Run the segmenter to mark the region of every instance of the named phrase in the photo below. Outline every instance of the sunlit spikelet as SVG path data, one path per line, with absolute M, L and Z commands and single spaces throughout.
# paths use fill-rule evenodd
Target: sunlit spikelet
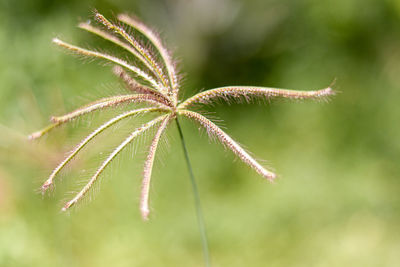
M 129 64 L 125 61 L 116 57 L 98 52 L 89 50 L 72 45 L 62 41 L 57 38 L 53 38 L 53 42 L 61 47 L 62 47 L 80 55 L 97 58 L 103 59 L 112 63 L 114 63 L 126 68 L 127 69 L 131 71 L 137 75 L 141 78 L 148 82 L 153 86 L 161 91 L 163 91 L 163 87 L 144 71 L 143 71 L 137 67 Z
M 69 154 L 53 171 L 50 175 L 48 179 L 42 186 L 41 188 L 43 192 L 47 190 L 53 183 L 54 179 L 61 169 L 65 167 L 78 153 L 80 151 L 93 139 L 102 132 L 122 120 L 136 115 L 141 114 L 152 112 L 161 112 L 166 110 L 155 108 L 141 108 L 143 109 L 138 109 L 126 112 L 118 116 L 113 118 L 100 126 L 90 134 L 81 141 Z
M 69 121 L 78 117 L 97 110 L 107 108 L 128 102 L 131 103 L 135 103 L 146 102 L 155 106 L 158 106 L 166 108 L 168 103 L 164 103 L 163 100 L 155 96 L 143 94 L 136 94 L 134 95 L 126 95 L 116 96 L 105 98 L 90 104 L 84 106 L 71 112 L 61 116 L 53 116 L 50 121 L 54 122 L 63 123 Z
M 147 68 L 151 71 L 152 69 L 151 65 L 147 62 L 145 58 L 134 48 L 125 42 L 121 41 L 120 39 L 109 33 L 103 30 L 97 28 L 88 23 L 79 23 L 78 27 L 96 35 L 97 35 L 102 38 L 116 44 L 129 52 L 136 58 L 144 64 L 145 64 Z
M 175 65 L 172 59 L 171 54 L 165 47 L 160 37 L 155 32 L 142 22 L 139 19 L 131 17 L 125 14 L 118 15 L 119 20 L 123 22 L 137 30 L 146 36 L 160 54 L 165 64 L 167 69 L 171 87 L 173 93 L 176 99 L 179 90 L 178 77 L 175 69 Z
M 130 143 L 138 136 L 142 134 L 149 129 L 164 119 L 168 115 L 165 115 L 158 117 L 147 123 L 138 128 L 129 135 L 120 145 L 116 147 L 113 151 L 106 159 L 97 170 L 96 172 L 89 181 L 77 195 L 71 200 L 66 203 L 63 208 L 64 211 L 72 206 L 82 198 L 90 189 L 97 180 L 100 175 L 105 169 L 126 146 Z
M 267 170 L 262 166 L 252 157 L 237 143 L 227 134 L 221 129 L 216 125 L 205 117 L 200 114 L 199 113 L 187 110 L 182 110 L 178 113 L 194 120 L 204 127 L 209 134 L 216 136 L 221 143 L 231 150 L 245 163 L 251 167 L 257 172 L 264 177 L 271 181 L 276 178 L 275 174 Z
M 155 59 L 153 55 L 147 50 L 134 38 L 130 35 L 126 33 L 126 32 L 123 28 L 116 25 L 107 20 L 104 16 L 96 12 L 95 14 L 95 18 L 109 29 L 114 31 L 120 35 L 134 47 L 145 59 L 151 66 L 152 68 L 156 73 L 158 77 L 167 91 L 168 85 L 165 76 L 162 69 L 159 64 Z
M 140 209 L 143 219 L 147 220 L 150 211 L 149 208 L 149 200 L 150 182 L 155 155 L 161 137 L 171 119 L 171 116 L 167 116 L 161 124 L 154 137 L 151 143 L 146 161 L 145 161 L 143 174 L 142 187 L 140 205 Z
M 39 138 L 46 134 L 61 124 L 62 123 L 53 123 L 38 131 L 34 132 L 28 136 L 29 141 L 30 140 L 34 140 Z
M 176 67 L 170 53 L 156 33 L 138 19 L 130 17 L 124 14 L 118 16 L 119 22 L 115 23 L 109 21 L 102 15 L 96 12 L 94 16 L 100 27 L 87 23 L 80 23 L 79 27 L 112 43 L 128 51 L 132 55 L 125 60 L 112 55 L 83 48 L 63 42 L 57 38 L 52 40 L 55 44 L 81 56 L 100 59 L 113 64 L 113 71 L 124 84 L 131 94 L 107 97 L 88 104 L 64 115 L 51 117 L 52 124 L 41 130 L 30 135 L 28 139 L 36 139 L 46 134 L 56 128 L 86 114 L 98 111 L 104 112 L 122 104 L 133 106 L 140 104 L 146 106 L 141 108 L 135 107 L 131 111 L 126 111 L 105 122 L 87 136 L 68 153 L 65 159 L 59 163 L 42 186 L 41 191 L 45 191 L 54 184 L 54 180 L 61 171 L 71 160 L 75 158 L 84 147 L 98 136 L 127 118 L 146 113 L 158 114 L 155 118 L 135 130 L 119 145 L 108 156 L 82 189 L 69 201 L 65 204 L 62 210 L 66 210 L 80 201 L 94 185 L 99 177 L 120 152 L 129 145 L 132 141 L 141 136 L 151 128 L 159 125 L 150 145 L 144 166 L 140 204 L 140 210 L 143 218 L 147 219 L 150 211 L 149 204 L 149 198 L 152 170 L 157 148 L 169 123 L 181 116 L 196 122 L 206 129 L 211 137 L 215 137 L 227 148 L 231 150 L 245 163 L 262 176 L 271 181 L 277 176 L 259 163 L 225 132 L 208 119 L 199 113 L 189 109 L 198 104 L 207 104 L 215 100 L 220 99 L 228 101 L 233 99 L 269 99 L 275 97 L 294 99 L 323 99 L 334 94 L 333 90 L 329 87 L 325 89 L 312 91 L 302 91 L 262 87 L 234 86 L 217 88 L 199 93 L 178 104 L 180 87 Z M 139 32 L 149 44 L 139 42 L 140 37 L 134 35 Z M 134 30 L 127 30 L 122 27 L 122 23 Z
M 148 94 L 152 95 L 157 98 L 160 98 L 168 104 L 166 105 L 171 105 L 170 101 L 171 101 L 169 98 L 157 91 L 146 86 L 140 84 L 131 77 L 128 73 L 124 71 L 122 67 L 118 66 L 113 66 L 113 71 L 115 75 L 121 78 L 121 79 L 124 83 L 126 88 L 135 93 L 144 94 Z
M 184 101 L 179 107 L 183 109 L 197 103 L 208 104 L 212 101 L 218 99 L 222 99 L 228 101 L 232 99 L 243 97 L 247 99 L 250 97 L 265 97 L 263 98 L 280 97 L 294 99 L 318 99 L 322 98 L 327 97 L 334 94 L 333 90 L 329 87 L 324 89 L 312 91 L 301 91 L 295 90 L 281 89 L 262 87 L 238 86 L 230 86 L 226 87 L 222 87 L 208 90 L 200 93 Z

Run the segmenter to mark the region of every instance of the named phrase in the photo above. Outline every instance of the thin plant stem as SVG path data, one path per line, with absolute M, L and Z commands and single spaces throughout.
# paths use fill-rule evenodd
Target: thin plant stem
M 188 169 L 191 182 L 194 195 L 195 205 L 198 224 L 202 242 L 203 253 L 204 255 L 205 266 L 209 267 L 211 266 L 210 262 L 208 244 L 206 231 L 203 214 L 202 212 L 199 193 L 196 181 L 194 176 L 189 157 L 186 145 L 184 139 L 182 130 L 177 117 L 176 117 L 176 122 L 180 137 L 184 154 Z

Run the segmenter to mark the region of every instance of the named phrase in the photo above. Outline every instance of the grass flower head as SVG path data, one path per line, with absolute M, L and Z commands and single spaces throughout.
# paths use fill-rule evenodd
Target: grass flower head
M 180 117 L 184 117 L 196 123 L 205 129 L 209 135 L 213 136 L 245 163 L 263 177 L 270 181 L 275 179 L 276 175 L 258 162 L 230 136 L 210 120 L 196 110 L 196 106 L 210 103 L 218 99 L 229 101 L 237 99 L 249 100 L 255 98 L 261 98 L 268 99 L 276 97 L 295 99 L 322 99 L 334 94 L 330 87 L 324 89 L 311 91 L 302 91 L 272 88 L 247 86 L 230 86 L 211 89 L 197 94 L 185 100 L 179 100 L 180 81 L 175 62 L 157 33 L 137 19 L 123 14 L 118 16 L 118 23 L 113 23 L 95 11 L 94 17 L 98 23 L 97 27 L 87 23 L 80 23 L 80 28 L 98 36 L 129 52 L 132 57 L 127 61 L 113 55 L 82 48 L 65 42 L 57 38 L 53 38 L 53 43 L 79 55 L 91 58 L 97 58 L 113 64 L 113 71 L 124 83 L 130 93 L 103 98 L 79 108 L 62 116 L 55 116 L 51 118 L 52 124 L 41 130 L 30 135 L 29 139 L 37 139 L 57 127 L 97 110 L 111 109 L 122 104 L 132 105 L 132 110 L 124 112 L 105 122 L 87 136 L 71 150 L 67 156 L 55 168 L 41 187 L 43 193 L 54 185 L 56 179 L 60 172 L 86 145 L 94 140 L 98 135 L 122 121 L 133 116 L 147 113 L 154 114 L 154 118 L 135 129 L 108 155 L 82 189 L 69 201 L 61 209 L 65 211 L 80 201 L 89 191 L 98 180 L 102 173 L 118 155 L 124 149 L 135 139 L 150 129 L 157 128 L 148 150 L 148 154 L 144 164 L 143 178 L 141 191 L 140 210 L 143 218 L 147 219 L 149 215 L 149 195 L 153 164 L 159 143 L 169 124 Z M 146 38 L 147 43 L 140 42 L 135 33 L 139 33 Z M 146 107 L 138 108 L 137 103 L 145 104 Z

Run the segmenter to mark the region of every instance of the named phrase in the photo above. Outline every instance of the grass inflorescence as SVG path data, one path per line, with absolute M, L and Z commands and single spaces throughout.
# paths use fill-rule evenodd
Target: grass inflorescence
M 143 114 L 154 114 L 154 118 L 134 130 L 109 154 L 83 188 L 69 201 L 63 206 L 62 211 L 67 210 L 80 201 L 90 190 L 103 172 L 118 155 L 123 150 L 134 140 L 152 128 L 157 128 L 148 150 L 148 154 L 144 166 L 140 203 L 141 214 L 144 219 L 148 219 L 150 211 L 149 204 L 149 196 L 153 164 L 159 143 L 170 123 L 180 117 L 184 117 L 198 124 L 207 131 L 210 136 L 214 137 L 235 154 L 246 164 L 267 180 L 272 181 L 276 178 L 276 174 L 266 168 L 258 162 L 229 135 L 209 119 L 196 110 L 196 106 L 208 104 L 218 99 L 228 101 L 243 99 L 248 101 L 254 98 L 269 99 L 276 97 L 292 99 L 324 99 L 335 92 L 330 87 L 319 90 L 305 91 L 249 86 L 230 86 L 211 89 L 197 94 L 185 100 L 179 100 L 180 80 L 176 65 L 169 50 L 165 47 L 158 34 L 136 18 L 123 14 L 118 16 L 118 22 L 112 22 L 96 11 L 94 17 L 99 25 L 84 23 L 78 24 L 80 28 L 98 36 L 129 52 L 131 56 L 130 60 L 125 60 L 111 54 L 95 51 L 70 44 L 57 38 L 53 38 L 53 43 L 73 53 L 90 58 L 96 58 L 113 64 L 113 73 L 121 79 L 130 93 L 100 99 L 60 116 L 51 117 L 52 124 L 43 129 L 30 135 L 29 139 L 36 139 L 64 124 L 97 110 L 111 109 L 123 104 L 127 104 L 133 108 L 105 122 L 86 137 L 71 150 L 64 160 L 59 163 L 41 187 L 43 193 L 54 185 L 55 180 L 64 167 L 90 142 L 103 132 L 128 118 Z M 135 33 L 145 37 L 147 44 L 142 42 Z M 138 103 L 147 107 L 135 108 Z

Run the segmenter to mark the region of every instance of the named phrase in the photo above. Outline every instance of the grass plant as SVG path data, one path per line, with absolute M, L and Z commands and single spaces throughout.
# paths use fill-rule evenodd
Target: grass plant
M 180 86 L 180 76 L 177 70 L 177 64 L 173 59 L 171 53 L 164 45 L 158 34 L 136 18 L 123 14 L 118 16 L 118 21 L 113 23 L 95 10 L 94 17 L 98 25 L 83 23 L 79 24 L 80 28 L 96 35 L 116 45 L 130 53 L 131 57 L 127 61 L 115 55 L 83 48 L 65 42 L 57 38 L 53 38 L 53 43 L 83 57 L 99 59 L 113 64 L 113 71 L 124 83 L 131 93 L 104 98 L 86 105 L 64 115 L 51 117 L 52 124 L 43 129 L 30 135 L 29 139 L 36 139 L 48 133 L 58 127 L 97 110 L 111 109 L 123 104 L 132 105 L 132 110 L 124 112 L 105 122 L 77 144 L 65 158 L 51 173 L 40 189 L 44 192 L 53 186 L 58 175 L 72 159 L 78 156 L 80 151 L 100 134 L 128 118 L 143 114 L 154 114 L 154 118 L 135 129 L 113 150 L 101 164 L 83 188 L 70 200 L 63 206 L 62 210 L 66 211 L 79 202 L 88 193 L 104 171 L 117 156 L 123 150 L 137 138 L 153 128 L 157 128 L 148 150 L 148 154 L 144 164 L 140 203 L 140 209 L 143 219 L 148 220 L 150 211 L 149 204 L 149 197 L 153 165 L 159 143 L 171 122 L 176 121 L 179 132 L 195 195 L 196 207 L 205 256 L 206 265 L 210 265 L 204 224 L 202 216 L 198 191 L 189 159 L 183 133 L 178 120 L 182 117 L 190 120 L 204 128 L 210 137 L 216 139 L 232 152 L 246 164 L 267 180 L 272 181 L 276 178 L 276 174 L 265 167 L 257 161 L 229 135 L 213 122 L 198 111 L 198 107 L 220 100 L 228 102 L 233 101 L 243 101 L 250 102 L 255 99 L 269 99 L 277 97 L 291 99 L 325 99 L 335 92 L 329 87 L 321 90 L 303 91 L 263 87 L 245 86 L 231 86 L 216 88 L 204 91 L 184 100 L 179 98 Z M 145 42 L 141 41 L 140 36 L 145 37 Z M 147 106 L 138 108 L 139 103 Z

